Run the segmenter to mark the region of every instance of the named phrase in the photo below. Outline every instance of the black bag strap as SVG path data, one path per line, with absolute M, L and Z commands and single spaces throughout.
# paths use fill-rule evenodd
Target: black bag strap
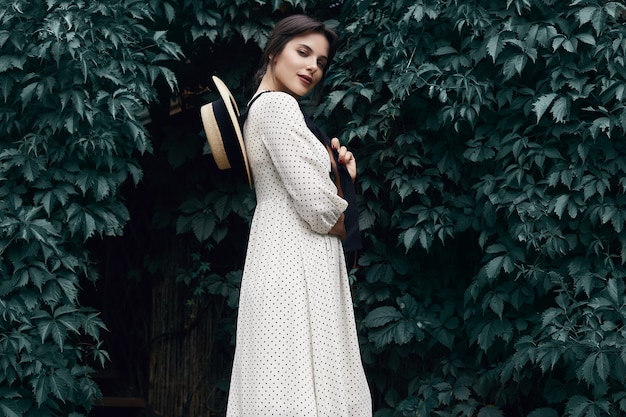
M 248 113 L 249 110 L 253 103 L 263 94 L 270 91 L 262 91 L 252 98 L 249 102 L 247 106 L 242 113 L 241 113 L 239 117 L 239 122 L 242 130 L 243 132 L 243 126 L 246 120 Z
M 311 118 L 303 111 L 303 114 L 307 125 L 311 131 L 328 149 L 334 160 L 334 165 L 338 169 L 339 178 L 332 178 L 339 184 L 337 188 L 342 192 L 341 196 L 349 203 L 345 213 L 346 238 L 342 241 L 345 252 L 349 252 L 356 251 L 362 248 L 362 244 L 359 226 L 359 214 L 356 199 L 356 190 L 353 182 L 345 165 L 339 163 L 338 158 L 338 152 L 335 150 L 331 150 L 331 140 L 329 136 L 319 128 Z

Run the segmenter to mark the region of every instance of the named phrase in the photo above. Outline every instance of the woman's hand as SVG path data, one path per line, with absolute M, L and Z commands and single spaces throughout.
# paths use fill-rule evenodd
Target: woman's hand
M 328 233 L 333 235 L 337 235 L 341 240 L 345 239 L 346 235 L 346 230 L 344 221 L 345 219 L 343 212 L 336 223 L 331 229 Z
M 335 137 L 331 140 L 331 144 L 334 150 L 338 152 L 339 163 L 345 165 L 353 182 L 356 178 L 357 170 L 356 161 L 354 156 L 345 146 L 341 146 L 339 139 Z

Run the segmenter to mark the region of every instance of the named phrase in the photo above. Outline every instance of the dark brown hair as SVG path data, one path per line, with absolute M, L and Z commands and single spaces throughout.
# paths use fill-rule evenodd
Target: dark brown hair
M 325 36 L 329 44 L 328 58 L 323 75 L 325 77 L 336 52 L 337 48 L 338 38 L 334 31 L 321 22 L 305 15 L 299 14 L 284 18 L 276 24 L 264 50 L 261 60 L 261 65 L 256 75 L 256 80 L 258 84 L 266 72 L 272 57 L 276 57 L 284 48 L 287 43 L 295 37 L 307 34 L 311 32 L 316 32 Z

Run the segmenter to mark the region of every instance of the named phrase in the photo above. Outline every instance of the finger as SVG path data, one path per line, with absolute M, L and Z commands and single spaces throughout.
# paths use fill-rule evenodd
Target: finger
M 337 150 L 338 154 L 338 158 L 339 162 L 343 163 L 344 161 L 347 150 L 348 149 L 344 146 L 342 146 Z
M 338 138 L 335 137 L 331 139 L 331 145 L 334 150 L 338 150 L 340 147 L 340 142 Z
M 351 162 L 354 158 L 354 157 L 353 153 L 349 151 L 344 147 L 342 147 L 340 152 L 339 153 L 339 161 L 344 164 L 347 164 Z

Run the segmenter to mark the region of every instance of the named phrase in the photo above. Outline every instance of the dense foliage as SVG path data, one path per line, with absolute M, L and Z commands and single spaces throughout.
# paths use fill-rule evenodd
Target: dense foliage
M 4 1 L 0 14 L 0 279 L 0 416 L 76 416 L 87 411 L 100 393 L 91 376 L 93 366 L 104 365 L 108 354 L 101 349 L 101 331 L 106 328 L 98 313 L 78 302 L 80 280 L 96 280 L 96 270 L 84 244 L 94 236 L 120 235 L 129 217 L 119 190 L 121 183 L 141 180 L 141 169 L 135 160 L 137 154 L 151 148 L 145 130 L 137 118 L 142 108 L 157 97 L 151 84 L 158 78 L 165 79 L 174 87 L 174 73 L 159 65 L 160 61 L 177 58 L 179 47 L 166 41 L 165 33 L 147 29 L 144 23 L 150 21 L 153 11 L 142 0 L 76 1 Z
M 172 229 L 189 238 L 179 256 L 177 278 L 195 293 L 190 303 L 218 306 L 224 319 L 215 324 L 216 368 L 222 375 L 222 398 L 227 387 L 238 287 L 253 196 L 247 186 L 217 171 L 205 154 L 196 106 L 214 98 L 207 80 L 215 73 L 227 82 L 242 105 L 250 95 L 258 58 L 273 23 L 285 14 L 302 10 L 337 26 L 343 44 L 329 75 L 327 94 L 315 114 L 328 131 L 348 143 L 358 156 L 361 218 L 365 246 L 355 271 L 354 295 L 363 354 L 378 416 L 460 416 L 596 417 L 626 414 L 626 304 L 624 282 L 626 254 L 626 108 L 626 28 L 622 3 L 600 0 L 426 0 L 263 1 L 219 0 L 60 2 L 49 0 L 34 8 L 16 0 L 0 13 L 0 133 L 0 368 L 0 409 L 4 415 L 62 415 L 89 407 L 97 391 L 90 378 L 87 355 L 103 361 L 98 332 L 105 326 L 94 312 L 77 304 L 78 280 L 96 278 L 84 242 L 93 236 L 120 234 L 129 218 L 119 186 L 129 178 L 137 183 L 144 168 L 155 174 L 143 179 L 160 195 L 155 199 L 152 234 Z M 163 29 L 183 50 L 187 61 L 167 63 L 178 76 L 185 125 L 169 126 L 166 117 L 153 117 L 153 132 L 170 170 L 139 165 L 135 155 L 151 147 L 136 117 L 141 106 L 157 99 L 150 85 L 159 77 L 173 83 L 173 75 L 157 64 L 178 54 Z M 146 253 L 147 268 L 158 270 L 163 253 Z M 169 101 L 166 84 L 160 102 Z
M 343 44 L 330 78 L 332 90 L 317 112 L 330 132 L 336 132 L 357 151 L 360 166 L 361 218 L 366 244 L 356 275 L 355 297 L 364 337 L 363 350 L 379 416 L 611 416 L 626 412 L 624 377 L 626 346 L 624 337 L 625 185 L 626 154 L 622 140 L 626 128 L 623 7 L 619 2 L 592 1 L 439 1 L 399 2 L 343 1 L 338 22 Z M 215 275 L 201 288 L 228 293 L 236 284 L 224 275 Z M 194 212 L 195 220 L 213 216 L 217 225 L 225 210 L 224 199 L 211 210 L 200 204 Z M 311 4 L 297 4 L 323 18 L 334 18 L 337 11 L 314 9 Z M 211 234 L 213 239 L 230 238 L 222 234 Z
M 429 416 L 615 416 L 626 412 L 624 369 L 626 359 L 624 278 L 626 255 L 626 210 L 625 79 L 626 28 L 623 23 L 624 6 L 614 1 L 493 1 L 345 2 L 342 12 L 344 48 L 333 76 L 333 90 L 321 111 L 338 127 L 359 151 L 362 193 L 362 220 L 369 248 L 361 257 L 360 284 L 356 295 L 369 343 L 364 348 L 372 383 L 385 398 L 378 415 Z

